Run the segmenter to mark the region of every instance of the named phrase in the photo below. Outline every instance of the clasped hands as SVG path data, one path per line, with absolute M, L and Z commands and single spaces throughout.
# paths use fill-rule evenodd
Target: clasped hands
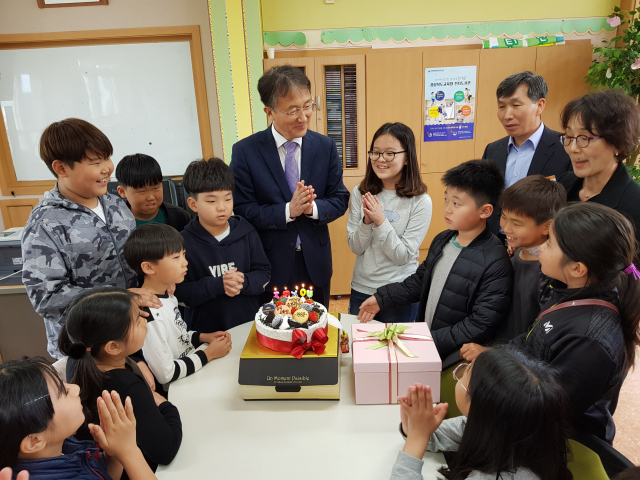
M 230 297 L 233 297 L 241 293 L 243 287 L 244 281 L 244 274 L 236 269 L 238 268 L 232 268 L 223 274 L 222 278 L 225 294 Z
M 312 185 L 305 186 L 303 179 L 297 183 L 296 189 L 289 204 L 289 218 L 296 218 L 302 214 L 309 215 L 313 215 L 313 203 L 317 195 L 315 194 Z
M 372 195 L 369 191 L 362 197 L 363 209 L 363 223 L 367 225 L 375 223 L 377 227 L 380 227 L 384 222 L 386 218 L 383 211 L 382 206 L 379 201 L 376 195 Z

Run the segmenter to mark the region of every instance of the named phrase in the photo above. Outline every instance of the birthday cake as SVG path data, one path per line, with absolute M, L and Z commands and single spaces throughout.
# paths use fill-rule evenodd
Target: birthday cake
M 327 308 L 307 297 L 305 289 L 291 292 L 285 289 L 281 297 L 278 292 L 274 292 L 274 298 L 259 309 L 255 317 L 255 322 L 258 340 L 261 344 L 273 350 L 282 351 L 286 350 L 287 352 L 291 350 L 291 343 L 294 339 L 294 330 L 298 336 L 302 331 L 307 337 L 307 342 L 311 342 L 315 330 L 323 329 L 326 334 L 328 322 Z

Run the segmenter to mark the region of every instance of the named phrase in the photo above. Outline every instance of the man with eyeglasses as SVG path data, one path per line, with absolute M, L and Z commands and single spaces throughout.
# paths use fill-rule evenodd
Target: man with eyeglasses
M 542 121 L 541 116 L 545 107 L 548 88 L 544 78 L 529 71 L 525 71 L 511 75 L 501 82 L 496 91 L 498 106 L 497 115 L 508 136 L 487 145 L 482 158 L 493 160 L 500 168 L 505 175 L 505 189 L 526 176 L 540 174 L 546 177 L 558 177 L 572 169 L 570 159 L 558 137 L 559 133 L 548 128 Z M 500 228 L 499 224 L 501 212 L 497 207 L 487 223 L 491 231 L 504 241 L 505 237 Z
M 315 107 L 311 94 L 311 83 L 301 69 L 287 64 L 273 68 L 259 79 L 258 88 L 265 112 L 272 123 L 266 130 L 254 134 L 233 145 L 231 165 L 236 185 L 234 193 L 234 213 L 247 219 L 258 231 L 266 254 L 271 264 L 271 278 L 263 296 L 265 302 L 271 300 L 274 286 L 281 292 L 285 286 L 292 290 L 297 285 L 313 285 L 314 299 L 328 307 L 332 272 L 331 246 L 327 224 L 342 216 L 346 212 L 350 195 L 342 180 L 342 167 L 334 140 L 307 129 Z

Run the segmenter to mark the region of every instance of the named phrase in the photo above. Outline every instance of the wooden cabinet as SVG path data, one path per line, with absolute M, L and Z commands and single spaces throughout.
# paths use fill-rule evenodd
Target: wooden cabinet
M 8 199 L 0 200 L 0 212 L 5 230 L 14 227 L 24 227 L 26 224 L 30 214 L 33 209 L 40 201 L 38 198 L 17 198 L 13 199 Z

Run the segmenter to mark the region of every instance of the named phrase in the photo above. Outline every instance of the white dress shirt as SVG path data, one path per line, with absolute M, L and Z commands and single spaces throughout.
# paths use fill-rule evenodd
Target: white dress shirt
M 283 170 L 285 170 L 286 158 L 287 151 L 284 145 L 288 140 L 280 134 L 277 131 L 273 123 L 271 128 L 281 162 Z M 299 177 L 300 179 L 301 167 L 301 160 L 302 136 L 291 140 L 298 144 L 294 153 L 295 160 L 297 164 Z M 285 208 L 286 222 L 288 223 L 293 221 L 296 219 L 290 217 L 290 205 L 287 201 Z M 312 203 L 313 207 L 313 213 L 308 217 L 318 220 L 318 210 L 315 201 Z

